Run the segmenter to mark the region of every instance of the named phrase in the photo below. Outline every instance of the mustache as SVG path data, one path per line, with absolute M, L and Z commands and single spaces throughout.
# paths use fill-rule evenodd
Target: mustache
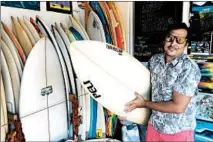
M 173 49 L 178 50 L 180 48 L 178 47 L 172 46 L 168 46 L 169 49 Z

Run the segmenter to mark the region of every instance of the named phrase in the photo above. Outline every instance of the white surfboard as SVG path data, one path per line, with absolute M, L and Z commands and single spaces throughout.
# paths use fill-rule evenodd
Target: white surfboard
M 19 102 L 20 88 L 20 80 L 17 67 L 16 66 L 15 62 L 10 51 L 8 47 L 2 39 L 1 42 L 2 46 L 2 50 L 5 56 L 6 62 L 7 62 L 10 74 L 12 83 L 13 91 L 15 99 L 15 105 L 16 113 L 18 113 L 19 109 L 18 110 L 19 106 Z
M 63 40 L 60 35 L 57 31 L 54 26 L 52 26 L 53 34 L 54 35 L 60 49 L 64 58 L 65 63 L 67 68 L 69 78 L 70 78 L 69 80 L 71 85 L 72 91 L 73 94 L 75 95 L 77 91 L 76 92 L 76 87 L 74 75 L 71 63 L 71 59 L 70 58 L 69 53 L 63 41 Z
M 57 29 L 56 33 L 57 37 L 57 39 L 56 39 L 58 43 L 58 44 L 61 43 L 60 45 L 63 45 L 61 46 L 65 45 L 65 48 L 62 48 L 62 52 L 64 57 L 65 57 L 65 61 L 67 65 L 69 75 L 71 79 L 71 82 L 73 94 L 76 94 L 77 93 L 76 88 L 77 90 L 76 85 L 76 83 L 74 81 L 75 77 L 74 79 L 74 74 L 71 62 L 70 58 L 71 59 L 69 52 L 69 50 L 70 42 L 68 37 L 62 28 L 58 23 L 55 23 L 55 29 Z
M 65 47 L 65 42 L 64 44 L 63 40 L 58 32 L 54 26 L 52 24 L 52 29 L 53 35 L 54 35 L 60 49 L 65 60 L 66 68 L 67 66 L 68 73 L 70 84 L 75 83 L 74 81 L 74 77 L 72 68 L 71 61 L 69 55 L 69 53 L 66 46 Z M 75 86 L 72 85 L 71 87 L 72 89 L 72 94 L 75 94 L 76 96 L 76 90 Z M 68 112 L 72 111 L 71 110 L 71 105 L 70 107 L 69 102 L 67 102 L 68 106 Z M 69 100 L 69 96 L 67 96 L 67 100 Z M 69 115 L 70 118 L 70 113 L 68 113 Z M 71 125 L 71 124 L 72 123 L 68 124 Z
M 25 65 L 21 86 L 20 101 L 20 116 L 21 118 L 23 131 L 25 135 L 26 141 L 58 141 L 63 139 L 67 139 L 68 135 L 67 115 L 66 100 L 66 93 L 64 81 L 63 74 L 59 59 L 54 47 L 48 38 L 44 37 L 37 42 L 35 46 L 32 50 Z
M 106 39 L 103 26 L 100 19 L 97 14 L 93 11 L 90 11 L 88 19 L 87 30 L 87 32 L 91 40 L 102 41 L 102 42 L 106 42 Z
M 75 71 L 81 83 L 87 91 L 89 91 L 91 96 L 101 104 L 109 110 L 120 116 L 125 117 L 130 121 L 140 124 L 146 124 L 148 121 L 149 113 L 149 109 L 142 108 L 138 108 L 128 113 L 124 112 L 125 104 L 135 98 L 134 92 L 137 92 L 143 96 L 146 100 L 150 100 L 150 74 L 149 70 L 138 61 L 130 55 L 116 47 L 102 42 L 94 41 L 76 41 L 70 44 L 70 52 Z
M 36 15 L 36 21 L 39 26 L 39 27 L 42 31 L 44 34 L 45 35 L 49 38 L 55 48 L 55 49 L 57 53 L 58 54 L 62 69 L 63 73 L 64 80 L 65 80 L 66 91 L 67 97 L 71 91 L 71 84 L 69 83 L 68 76 L 68 72 L 66 68 L 65 61 L 64 61 L 62 53 L 57 43 L 55 38 L 52 33 L 50 29 L 47 25 L 46 23 L 40 16 Z
M 55 26 L 63 41 L 66 46 L 67 50 L 69 48 L 70 44 L 69 38 L 68 37 L 62 28 L 59 23 L 55 23 Z
M 21 80 L 23 67 L 23 63 L 21 59 L 15 46 L 9 37 L 3 29 L 1 29 L 1 36 L 3 40 L 9 48 L 10 51 L 13 57 L 17 67 L 19 75 L 20 80 Z
M 8 112 L 15 114 L 15 100 L 13 90 L 12 84 L 12 80 L 10 74 L 8 66 L 4 55 L 2 51 L 1 53 L 1 62 L 0 66 L 1 64 L 2 77 L 5 88 L 6 100 L 7 108 Z
M 66 95 L 68 99 L 69 94 L 73 92 L 71 92 L 71 87 L 72 87 L 69 81 L 68 72 L 68 71 L 66 67 L 65 60 L 63 56 L 62 52 L 58 45 L 58 43 L 57 43 L 55 38 L 50 29 L 45 22 L 40 16 L 36 15 L 36 21 L 40 29 L 43 31 L 44 35 L 46 35 L 51 41 L 53 45 L 54 46 L 59 58 L 60 62 L 62 68 L 63 76 L 65 83 Z M 67 112 L 69 108 L 69 107 L 68 105 L 67 108 Z
M 86 35 L 84 31 L 83 33 L 83 31 L 76 21 L 75 22 L 75 18 L 74 20 L 71 14 L 69 17 L 70 17 L 71 25 L 75 30 L 77 30 L 78 33 L 82 36 L 84 40 L 89 40 L 89 38 L 87 34 Z
M 6 135 L 8 131 L 8 127 L 7 123 L 8 125 L 7 110 L 6 105 L 5 92 L 4 85 L 1 77 L 1 89 L 0 87 L 1 91 L 1 141 L 5 141 Z
M 88 111 L 86 105 L 86 96 L 84 90 L 81 85 L 78 79 L 77 78 L 77 83 L 78 95 L 79 111 L 79 115 L 81 119 L 81 123 L 79 124 L 78 139 L 81 140 L 85 141 L 86 140 L 87 132 L 87 113 Z

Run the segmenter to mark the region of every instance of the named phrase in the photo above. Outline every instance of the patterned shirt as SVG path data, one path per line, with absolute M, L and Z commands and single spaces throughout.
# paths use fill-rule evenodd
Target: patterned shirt
M 195 102 L 196 104 L 195 96 L 197 92 L 197 86 L 200 80 L 201 74 L 200 76 L 200 71 L 198 66 L 195 62 L 188 58 L 186 54 L 183 54 L 176 58 L 172 60 L 172 62 L 165 64 L 165 54 L 157 54 L 152 57 L 148 63 L 148 67 L 151 73 L 152 95 L 152 101 L 155 102 L 170 101 L 174 98 L 172 97 L 173 91 L 177 92 L 183 95 L 190 96 L 192 97 L 184 113 L 180 114 L 176 113 L 168 113 L 160 112 L 152 109 L 152 114 L 150 118 L 150 122 L 157 131 L 167 134 L 172 134 L 177 133 L 181 131 L 188 130 L 194 130 L 196 125 L 196 119 L 195 117 L 196 113 Z

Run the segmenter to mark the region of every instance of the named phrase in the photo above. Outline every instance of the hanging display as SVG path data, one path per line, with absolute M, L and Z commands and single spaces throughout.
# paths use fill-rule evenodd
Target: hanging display
M 71 14 L 72 12 L 72 2 L 68 1 L 52 1 L 50 2 L 46 2 L 47 6 L 47 11 L 52 11 L 56 12 L 63 13 Z
M 40 1 L 1 1 L 1 6 L 13 7 L 27 9 L 40 11 Z

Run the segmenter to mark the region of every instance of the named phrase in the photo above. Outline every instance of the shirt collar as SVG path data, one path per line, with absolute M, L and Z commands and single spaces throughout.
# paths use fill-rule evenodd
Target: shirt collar
M 188 56 L 184 53 L 181 54 L 181 55 L 173 59 L 172 62 L 168 63 L 171 64 L 174 66 L 176 66 L 179 61 L 182 60 L 186 59 L 187 57 Z M 160 63 L 165 65 L 165 54 L 163 54 L 160 59 Z

